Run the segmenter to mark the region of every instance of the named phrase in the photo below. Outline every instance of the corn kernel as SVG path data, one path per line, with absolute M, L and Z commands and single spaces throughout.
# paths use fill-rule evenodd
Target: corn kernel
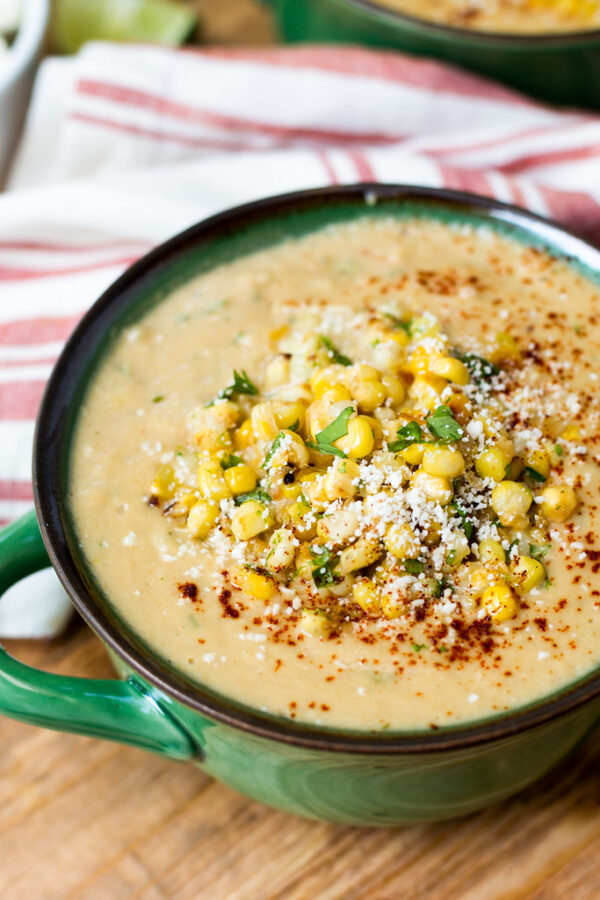
M 335 387 L 343 387 L 346 377 L 345 367 L 341 365 L 330 365 L 314 373 L 309 379 L 309 383 L 316 399 L 318 399 L 325 393 Z M 350 398 L 349 390 L 347 399 Z
M 416 376 L 427 373 L 429 368 L 432 357 L 430 350 L 423 345 L 419 344 L 413 352 L 410 358 L 408 366 L 410 372 Z
M 336 459 L 332 465 L 328 468 L 324 478 L 324 487 L 327 500 L 331 501 L 339 499 L 349 499 L 355 496 L 359 488 L 360 470 L 358 464 L 350 459 Z
M 247 418 L 234 433 L 234 445 L 236 449 L 247 449 L 254 441 L 254 434 L 251 419 Z
M 525 460 L 525 464 L 546 479 L 550 476 L 550 463 L 547 452 L 543 449 L 539 449 L 528 454 Z
M 272 526 L 273 522 L 269 509 L 264 503 L 254 500 L 247 500 L 234 513 L 231 520 L 231 528 L 233 533 L 237 540 L 247 540 L 267 530 Z
M 410 483 L 411 487 L 423 493 L 427 499 L 444 506 L 448 504 L 452 498 L 453 494 L 453 489 L 451 483 L 447 478 L 440 476 L 432 476 L 421 469 L 413 473 Z
M 432 359 L 428 369 L 432 374 L 443 378 L 449 381 L 462 386 L 467 385 L 470 380 L 470 374 L 466 365 L 458 359 L 451 357 L 442 356 Z
M 287 465 L 292 465 L 297 468 L 301 468 L 307 465 L 309 461 L 309 452 L 303 440 L 299 435 L 292 431 L 287 430 L 283 430 L 277 433 L 280 436 L 269 452 L 268 457 L 268 469 L 280 468 Z
M 577 497 L 573 488 L 568 485 L 554 485 L 546 488 L 541 492 L 542 499 L 541 508 L 542 513 L 551 521 L 556 522 L 563 522 L 573 513 L 577 506 Z
M 494 487 L 491 498 L 491 505 L 503 526 L 519 528 L 526 525 L 526 514 L 530 507 L 533 499 L 530 489 L 524 484 L 507 480 L 501 482 Z
M 419 444 L 415 443 L 410 445 L 400 452 L 401 457 L 410 465 L 418 465 L 422 463 L 426 446 L 425 444 Z
M 484 451 L 476 458 L 475 467 L 478 474 L 483 478 L 490 478 L 497 482 L 501 482 L 505 478 L 506 472 L 512 458 L 499 446 L 496 445 Z
M 398 405 L 402 403 L 406 396 L 406 389 L 404 381 L 399 377 L 391 373 L 384 373 L 381 377 L 381 381 L 387 393 L 387 395 L 394 405 Z
M 279 432 L 279 426 L 275 415 L 274 406 L 271 402 L 267 401 L 257 404 L 252 408 L 251 417 L 253 431 L 256 438 L 260 440 L 273 440 Z
M 269 362 L 265 371 L 265 384 L 268 389 L 272 389 L 286 383 L 289 379 L 289 373 L 290 367 L 289 360 L 286 356 L 280 355 Z
M 291 531 L 285 528 L 279 528 L 273 534 L 269 542 L 268 554 L 266 558 L 266 565 L 269 570 L 276 573 L 282 571 L 291 565 L 294 559 L 298 542 Z
M 372 412 L 384 403 L 387 395 L 386 390 L 381 381 L 377 380 L 365 380 L 354 385 L 353 390 L 354 398 L 360 410 L 367 413 Z
M 499 581 L 485 589 L 482 598 L 482 605 L 494 622 L 501 623 L 514 617 L 518 614 L 519 608 L 517 599 L 514 592 L 510 586 L 503 581 Z
M 365 613 L 375 615 L 379 613 L 380 607 L 380 596 L 378 588 L 371 579 L 361 578 L 355 581 L 352 587 L 352 596 L 354 601 Z
M 198 489 L 204 498 L 217 503 L 223 499 L 229 499 L 231 496 L 231 492 L 225 479 L 223 471 L 219 463 L 215 460 L 201 461 L 198 467 L 197 478 Z
M 521 354 L 517 344 L 513 337 L 507 333 L 501 332 L 496 335 L 495 344 L 488 356 L 491 362 L 495 363 L 504 362 L 517 362 L 521 360 Z
M 290 429 L 293 424 L 297 430 L 304 427 L 306 415 L 306 408 L 302 402 L 295 402 L 293 403 L 280 403 L 276 405 L 275 412 L 276 421 L 280 429 Z
M 193 537 L 200 539 L 205 539 L 218 518 L 219 514 L 219 508 L 216 503 L 205 500 L 200 500 L 192 506 L 188 515 L 186 527 Z
M 441 395 L 447 384 L 445 380 L 433 375 L 418 375 L 409 389 L 409 395 L 418 408 L 430 411 L 435 410 L 441 401 Z
M 249 466 L 245 464 L 240 464 L 226 469 L 223 474 L 226 483 L 232 495 L 235 496 L 252 491 L 256 486 L 257 480 L 254 470 Z
M 375 440 L 373 430 L 371 426 L 364 416 L 357 416 L 348 420 L 348 433 L 334 442 L 334 445 L 349 457 L 355 459 L 364 457 L 368 455 L 372 452 Z
M 287 325 L 284 325 L 270 331 L 269 336 L 269 340 L 274 343 L 276 343 L 289 332 L 289 328 Z
M 392 596 L 388 594 L 383 594 L 380 601 L 380 606 L 381 612 L 386 618 L 391 619 L 397 618 L 403 615 L 406 611 L 407 607 L 406 598 L 399 596 Z
M 498 582 L 498 577 L 495 571 L 482 566 L 472 568 L 469 577 L 469 585 L 471 590 L 476 596 L 480 596 L 494 583 Z
M 565 428 L 561 434 L 562 438 L 568 441 L 577 441 L 581 439 L 581 432 L 579 427 L 575 425 L 571 424 Z
M 305 610 L 301 611 L 300 626 L 303 631 L 314 637 L 328 639 L 335 630 L 335 624 L 327 615 L 323 610 Z
M 381 555 L 381 550 L 378 540 L 367 538 L 361 538 L 353 545 L 343 550 L 339 557 L 338 570 L 340 574 L 345 575 L 358 569 L 366 567 L 376 561 Z
M 234 576 L 234 580 L 240 590 L 248 596 L 256 600 L 268 601 L 276 594 L 277 590 L 276 582 L 269 576 L 244 567 L 237 570 Z
M 495 539 L 487 538 L 479 542 L 479 558 L 483 563 L 505 564 L 505 552 L 501 543 Z
M 545 570 L 543 565 L 537 560 L 528 556 L 518 556 L 511 566 L 511 580 L 514 587 L 519 593 L 527 593 L 539 584 L 545 579 Z
M 165 500 L 173 497 L 177 488 L 177 484 L 173 468 L 167 465 L 160 465 L 156 471 L 150 490 L 150 494 L 156 497 L 160 500 Z
M 421 551 L 420 543 L 417 538 L 412 527 L 407 523 L 395 523 L 387 529 L 384 539 L 384 544 L 387 550 L 394 556 L 399 559 L 413 558 L 418 557 Z
M 463 531 L 455 530 L 447 542 L 448 551 L 446 557 L 446 563 L 452 568 L 456 568 L 470 553 L 470 546 L 467 538 Z
M 449 447 L 432 445 L 425 448 L 422 464 L 424 471 L 431 475 L 438 476 L 443 476 L 450 479 L 455 478 L 463 474 L 465 470 L 465 461 L 461 452 L 454 448 Z
M 355 535 L 359 526 L 359 517 L 358 512 L 352 509 L 343 508 L 328 515 L 324 515 L 317 523 L 317 534 L 324 542 L 333 546 L 339 546 L 349 542 Z

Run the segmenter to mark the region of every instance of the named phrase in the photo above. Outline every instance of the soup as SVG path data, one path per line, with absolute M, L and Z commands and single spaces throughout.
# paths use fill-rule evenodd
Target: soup
M 336 224 L 224 264 L 178 288 L 117 337 L 90 384 L 79 414 L 71 460 L 70 502 L 82 552 L 107 599 L 153 650 L 191 679 L 252 708 L 318 725 L 357 729 L 429 729 L 490 716 L 535 701 L 589 671 L 600 662 L 600 584 L 598 428 L 599 288 L 567 263 L 484 225 L 446 224 L 433 218 L 366 214 L 350 223 Z
M 422 19 L 458 28 L 500 33 L 546 33 L 589 30 L 600 28 L 600 5 L 594 0 L 429 0 L 425 5 L 417 0 L 379 0 L 382 6 Z

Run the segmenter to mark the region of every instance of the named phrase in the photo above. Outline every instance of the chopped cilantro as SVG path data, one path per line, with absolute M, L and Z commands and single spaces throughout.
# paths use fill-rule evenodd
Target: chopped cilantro
M 442 579 L 434 579 L 431 589 L 431 596 L 438 599 L 446 588 L 446 582 Z
M 424 569 L 424 563 L 417 559 L 413 559 L 409 558 L 404 560 L 405 569 L 408 573 L 413 574 L 419 574 L 423 573 Z
M 529 555 L 538 561 L 542 561 L 551 549 L 552 544 L 548 543 L 543 545 L 538 545 L 530 543 L 529 546 Z
M 300 424 L 299 419 L 297 419 L 289 426 L 288 430 L 292 431 L 297 432 Z
M 440 645 L 436 647 L 437 652 L 441 654 L 449 652 L 447 647 L 443 645 Z
M 156 404 L 161 402 L 165 399 L 165 395 L 157 395 L 152 398 L 152 403 Z
M 244 460 L 240 457 L 233 454 L 228 454 L 220 460 L 220 465 L 222 469 L 226 470 L 241 464 L 244 464 Z
M 234 370 L 234 379 L 232 384 L 222 390 L 218 396 L 221 399 L 229 399 L 235 394 L 257 395 L 259 392 L 257 387 L 253 383 L 244 369 L 241 374 Z
M 510 544 L 508 548 L 505 552 L 506 563 L 509 563 L 511 559 L 513 549 L 519 545 L 519 539 L 514 539 Z
M 461 527 L 465 534 L 469 541 L 473 535 L 474 527 L 473 523 L 469 520 L 465 511 L 459 503 L 454 499 L 449 506 L 461 520 Z
M 459 440 L 462 436 L 464 432 L 462 428 L 454 418 L 452 412 L 448 406 L 444 405 L 440 405 L 435 410 L 427 416 L 426 421 L 427 426 L 432 435 L 441 443 L 451 443 Z
M 280 431 L 272 442 L 263 462 L 262 467 L 264 469 L 268 469 L 276 452 L 285 436 L 285 431 Z
M 332 362 L 346 366 L 351 366 L 352 362 L 348 357 L 338 351 L 330 339 L 323 335 L 319 335 L 320 342 L 325 347 Z
M 428 649 L 428 645 L 426 644 L 412 643 L 411 645 L 414 652 L 419 653 L 421 650 Z
M 421 426 L 414 420 L 397 429 L 397 440 L 388 444 L 388 449 L 393 452 L 399 452 L 405 449 L 412 444 L 421 442 L 423 437 L 423 432 Z
M 584 329 L 583 325 L 578 323 L 573 326 L 573 329 L 575 333 L 579 335 L 583 333 Z
M 312 574 L 313 580 L 317 588 L 325 587 L 334 583 L 335 579 L 333 571 L 337 564 L 338 560 L 326 546 L 314 545 L 310 547 L 310 554 L 313 565 Z
M 252 491 L 239 495 L 235 497 L 235 504 L 239 506 L 247 501 L 253 500 L 265 503 L 272 501 L 270 495 L 262 488 L 258 487 Z
M 531 466 L 526 466 L 525 471 L 529 477 L 538 483 L 543 483 L 546 481 L 546 477 Z
M 467 354 L 459 355 L 458 353 L 457 357 L 467 368 L 475 381 L 480 382 L 484 380 L 488 380 L 492 377 L 499 374 L 499 368 L 489 361 L 482 357 L 475 354 Z
M 315 436 L 315 442 L 310 441 L 306 441 L 306 445 L 323 453 L 330 454 L 345 458 L 346 454 L 341 450 L 333 445 L 333 442 L 348 434 L 348 420 L 355 412 L 354 407 L 348 406 L 340 413 L 338 417 Z
M 564 450 L 562 446 L 562 445 L 557 443 L 554 448 L 555 450 L 556 455 L 560 457 L 563 455 Z
M 454 566 L 456 559 L 456 555 L 457 551 L 453 548 L 448 554 L 446 558 L 446 563 L 450 566 Z
M 412 325 L 413 319 L 411 318 L 405 320 L 397 317 L 390 313 L 385 312 L 385 315 L 390 321 L 394 328 L 394 329 L 403 331 L 410 337 L 412 334 Z

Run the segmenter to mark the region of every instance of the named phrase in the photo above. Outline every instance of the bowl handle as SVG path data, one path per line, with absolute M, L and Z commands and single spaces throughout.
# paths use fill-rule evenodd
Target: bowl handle
M 191 738 L 182 729 L 168 708 L 171 702 L 166 695 L 156 695 L 139 680 L 99 680 L 56 675 L 32 668 L 18 661 L 0 647 L 0 713 L 29 724 L 126 743 L 177 759 L 190 759 L 198 756 L 198 749 Z M 50 564 L 33 510 L 0 532 L 0 595 L 20 579 Z

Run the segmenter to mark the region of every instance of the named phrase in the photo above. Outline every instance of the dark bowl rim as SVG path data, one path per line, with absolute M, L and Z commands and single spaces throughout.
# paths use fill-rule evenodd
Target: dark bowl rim
M 408 24 L 412 27 L 419 27 L 440 36 L 448 36 L 464 40 L 469 43 L 496 44 L 500 43 L 515 46 L 515 49 L 532 45 L 542 47 L 567 44 L 583 44 L 600 40 L 600 28 L 555 33 L 521 33 L 482 31 L 447 25 L 418 17 L 384 5 L 376 0 L 335 0 L 340 3 L 355 7 L 364 12 Z
M 97 321 L 144 274 L 198 242 L 249 223 L 264 222 L 275 215 L 326 204 L 363 200 L 367 216 L 371 199 L 422 202 L 516 226 L 539 240 L 552 242 L 560 254 L 570 261 L 579 261 L 591 254 L 600 275 L 600 250 L 574 232 L 553 221 L 512 205 L 479 195 L 447 189 L 395 184 L 361 183 L 290 192 L 246 203 L 213 215 L 188 228 L 151 250 L 120 275 L 88 310 L 67 341 L 47 383 L 35 427 L 33 461 L 33 491 L 38 524 L 50 561 L 75 607 L 94 632 L 132 670 L 169 697 L 212 720 L 265 739 L 306 749 L 387 756 L 464 749 L 513 736 L 564 716 L 600 695 L 600 667 L 591 671 L 588 676 L 528 706 L 491 717 L 482 722 L 404 734 L 364 733 L 320 728 L 260 713 L 225 697 L 218 700 L 202 692 L 201 686 L 191 688 L 153 657 L 143 655 L 108 618 L 87 591 L 68 547 L 62 513 L 67 501 L 56 489 L 61 452 L 60 437 L 68 404 L 65 399 L 75 360 L 86 370 L 86 355 L 81 350 L 81 339 Z

